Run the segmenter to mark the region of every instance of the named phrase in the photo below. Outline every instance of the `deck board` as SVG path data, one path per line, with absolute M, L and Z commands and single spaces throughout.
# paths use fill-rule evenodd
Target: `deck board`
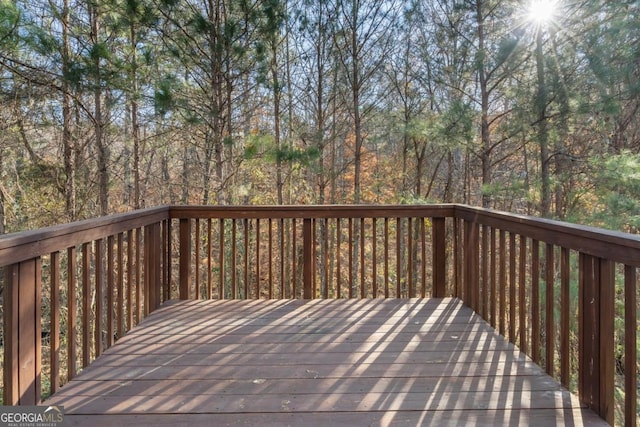
M 247 425 L 554 425 L 607 425 L 591 411 L 581 408 L 577 399 L 457 299 L 371 300 L 319 300 L 183 301 L 166 303 L 46 402 L 64 406 L 68 425 Z

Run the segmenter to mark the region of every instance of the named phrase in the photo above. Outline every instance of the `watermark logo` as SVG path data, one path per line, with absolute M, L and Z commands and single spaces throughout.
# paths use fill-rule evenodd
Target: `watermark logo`
M 64 425 L 64 408 L 61 406 L 2 406 L 0 409 L 0 427 L 59 427 Z

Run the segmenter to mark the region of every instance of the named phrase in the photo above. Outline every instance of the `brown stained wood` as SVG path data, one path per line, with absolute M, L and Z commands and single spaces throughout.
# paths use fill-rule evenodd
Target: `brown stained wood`
M 136 299 L 136 321 L 139 323 L 142 319 L 144 306 L 147 302 L 143 300 L 143 292 L 142 269 L 142 255 L 143 237 L 141 228 L 137 228 L 135 231 L 135 277 Z
M 289 236 L 291 244 L 292 251 L 291 252 L 292 263 L 291 282 L 291 298 L 298 298 L 297 287 L 297 280 L 298 276 L 297 267 L 297 261 L 298 257 L 297 248 L 297 244 L 296 219 L 291 219 L 291 235 Z
M 342 258 L 341 249 L 341 242 L 342 238 L 341 233 L 341 222 L 340 218 L 336 218 L 336 248 L 335 252 L 336 262 L 336 298 L 341 300 L 342 296 L 342 290 L 341 292 L 343 282 L 341 274 L 341 256 Z
M 637 395 L 638 391 L 637 382 L 637 334 L 636 330 L 637 314 L 637 299 L 636 295 L 637 285 L 637 273 L 635 267 L 626 265 L 624 268 L 625 280 L 625 306 L 624 310 L 625 346 L 625 364 L 624 368 L 625 386 L 625 414 L 624 425 L 631 427 L 635 427 L 638 422 L 636 414 L 637 412 Z
M 273 221 L 270 217 L 268 220 L 268 282 L 268 298 L 271 299 L 274 297 L 273 265 Z
M 225 286 L 224 285 L 226 280 L 225 277 L 225 248 L 224 219 L 219 219 L 219 242 L 218 249 L 219 257 L 218 262 L 219 268 L 218 291 L 218 298 L 222 300 L 226 297 L 224 290 Z
M 114 301 L 114 297 L 116 296 L 116 288 L 114 285 L 114 255 L 113 251 L 114 239 L 112 235 L 107 238 L 107 265 L 106 274 L 107 278 L 106 283 L 106 297 L 107 301 L 106 306 L 106 329 L 107 333 L 106 340 L 106 346 L 107 348 L 112 346 L 114 342 L 114 312 L 117 312 L 117 308 Z M 102 333 L 101 328 L 96 328 L 100 330 L 100 336 Z M 100 283 L 97 279 L 95 283 Z
M 14 405 L 19 403 L 18 373 L 19 369 L 19 364 L 18 341 L 19 333 L 18 329 L 19 323 L 19 297 L 18 265 L 11 265 L 4 268 L 5 278 L 5 287 L 3 293 L 4 346 L 3 385 L 3 403 L 6 405 Z
M 499 323 L 499 333 L 504 336 L 506 333 L 506 300 L 507 278 L 507 261 L 506 230 L 499 230 L 499 272 L 498 293 L 497 300 Z
M 384 286 L 385 286 L 384 290 L 384 294 L 385 298 L 389 298 L 389 288 L 390 290 L 389 282 L 389 218 L 385 216 L 384 221 Z
M 539 241 L 533 239 L 531 246 L 531 263 L 532 267 L 531 298 L 531 355 L 534 362 L 539 364 L 540 360 L 540 303 L 539 292 L 540 282 L 539 284 L 540 276 Z
M 17 299 L 11 308 L 18 312 L 14 325 L 15 338 L 11 337 L 18 346 L 14 354 L 19 362 L 17 368 L 17 383 L 11 384 L 18 389 L 16 404 L 25 405 L 35 405 L 40 403 L 41 389 L 41 312 L 40 304 L 41 294 L 41 258 L 35 258 L 11 267 L 10 278 L 12 288 L 16 287 Z
M 90 270 L 91 262 L 90 256 L 91 254 L 91 243 L 84 243 L 82 246 L 82 265 L 81 269 L 82 279 L 82 298 L 83 302 L 82 313 L 82 332 L 83 338 L 82 367 L 85 368 L 90 364 L 91 358 L 91 330 L 90 326 L 91 314 L 91 308 L 92 294 L 90 281 L 89 277 L 91 269 Z
M 349 217 L 348 222 L 348 282 L 349 286 L 348 293 L 348 298 L 350 299 L 354 298 L 354 261 L 353 234 L 354 236 L 353 223 L 353 219 Z
M 517 274 L 516 261 L 516 235 L 510 232 L 509 237 L 509 323 L 509 341 L 516 344 L 516 326 L 517 322 L 516 317 L 516 310 L 517 306 L 516 295 L 516 278 Z
M 311 283 L 311 299 L 317 299 L 317 283 L 316 279 L 317 275 L 316 250 L 317 246 L 317 224 L 316 220 L 311 220 L 311 236 L 312 234 L 311 243 L 312 241 L 311 248 L 312 256 L 310 264 L 312 274 Z
M 640 236 L 632 236 L 626 233 L 606 230 L 592 227 L 558 221 L 508 213 L 461 205 L 455 205 L 454 212 L 455 217 L 503 229 L 507 229 L 511 232 L 522 235 L 557 246 L 579 251 L 589 255 L 606 259 L 614 259 L 620 263 L 640 267 Z
M 134 308 L 135 306 L 133 302 L 134 295 L 133 270 L 134 262 L 133 258 L 134 234 L 133 230 L 127 231 L 126 246 L 127 259 L 126 268 L 127 306 L 127 328 L 130 329 L 134 327 Z M 120 267 L 124 269 L 124 266 Z
M 509 426 L 518 427 L 523 425 L 602 426 L 607 425 L 592 412 L 581 408 L 568 408 L 564 409 L 484 409 L 441 411 L 420 410 L 416 411 L 352 412 L 282 412 L 260 413 L 233 413 L 221 414 L 217 413 L 189 414 L 139 414 L 77 415 L 65 416 L 65 422 L 72 426 L 83 426 L 90 423 L 93 427 L 97 427 L 117 425 L 122 427 L 186 425 L 196 427 L 208 427 L 212 425 L 278 427 L 285 425 L 296 426 L 354 426 L 363 425 L 372 426 L 385 425 L 404 426 L 431 425 L 435 426 L 456 425 L 495 426 Z
M 382 218 L 388 217 L 392 218 L 401 217 L 405 218 L 412 217 L 453 217 L 457 205 L 453 204 L 407 205 L 330 205 L 297 205 L 229 206 L 169 206 L 171 218 L 234 218 L 238 219 L 247 218 L 299 219 L 310 218 L 316 219 L 323 218 L 349 218 L 356 219 L 364 217 L 371 218 L 375 217 Z M 467 215 L 463 209 L 461 213 Z
M 497 310 L 497 257 L 496 236 L 496 232 L 495 228 L 491 228 L 490 243 L 490 251 L 491 255 L 490 268 L 491 269 L 490 276 L 490 324 L 495 328 L 497 324 L 496 312 Z
M 52 394 L 56 392 L 61 384 L 60 379 L 60 287 L 60 252 L 55 252 L 50 255 L 50 272 L 51 276 L 50 287 L 50 375 L 50 393 Z
M 255 298 L 259 299 L 261 296 L 260 284 L 261 276 L 260 265 L 261 267 L 261 260 L 260 249 L 261 245 L 260 236 L 261 236 L 260 229 L 260 219 L 256 219 L 255 223 L 256 245 L 255 258 L 256 262 L 255 267 Z
M 330 282 L 331 278 L 330 279 L 329 245 L 329 220 L 325 218 L 322 223 L 323 225 L 323 233 L 322 237 L 323 241 L 323 254 L 324 276 L 324 288 L 322 294 L 325 299 L 329 299 L 329 289 L 331 286 Z
M 597 397 L 596 390 L 600 387 L 593 367 L 599 365 L 597 358 L 598 354 L 595 349 L 595 337 L 598 332 L 597 328 L 599 323 L 597 317 L 598 312 L 593 302 L 596 296 L 594 273 L 595 265 L 593 257 L 579 252 L 579 292 L 578 351 L 579 355 L 578 362 L 578 396 L 584 404 L 593 408 Z
M 162 230 L 161 223 L 159 222 L 152 225 L 153 239 L 153 265 L 154 275 L 152 284 L 152 288 L 154 293 L 153 310 L 159 308 L 162 302 L 163 286 L 161 281 L 162 279 L 162 263 L 163 259 L 162 246 Z
M 193 263 L 194 275 L 194 283 L 195 293 L 193 298 L 200 299 L 200 289 L 201 279 L 200 277 L 201 273 L 200 269 L 201 261 L 201 220 L 196 218 L 195 223 L 195 238 L 193 243 L 194 259 Z
M 453 284 L 454 290 L 453 294 L 455 297 L 462 298 L 462 289 L 463 287 L 461 283 L 462 278 L 461 277 L 462 262 L 464 259 L 460 252 L 460 245 L 461 239 L 460 235 L 461 231 L 461 220 L 454 217 L 453 220 L 453 266 L 454 264 L 453 273 Z
M 480 227 L 478 224 L 470 223 L 465 223 L 465 235 L 466 245 L 465 252 L 467 273 L 465 276 L 465 280 L 468 284 L 469 295 L 464 298 L 471 297 L 466 300 L 477 313 L 479 311 L 480 301 L 479 279 L 480 277 L 480 242 L 479 237 Z
M 360 275 L 360 285 L 359 283 L 360 291 L 360 298 L 366 298 L 367 294 L 365 275 L 365 219 L 360 217 L 360 224 L 359 228 L 360 238 Z
M 411 218 L 407 218 L 407 284 L 407 295 L 410 299 L 416 296 L 415 294 L 413 272 L 414 258 L 415 254 L 413 252 L 413 218 L 409 217 Z
M 483 425 L 514 425 L 539 421 L 547 425 L 604 425 L 592 412 L 582 409 L 576 399 L 457 299 L 367 300 L 342 300 L 181 301 L 168 304 L 153 313 L 79 376 L 45 403 L 65 406 L 65 421 L 97 426 L 108 416 L 113 424 L 170 425 L 192 419 L 198 425 L 215 425 L 222 419 L 232 424 L 248 422 L 253 425 L 343 425 L 341 420 L 357 426 L 370 419 L 375 424 L 423 425 L 427 423 L 469 425 L 481 420 Z M 212 340 L 199 341 L 222 327 L 234 324 L 233 329 Z M 181 325 L 193 331 L 177 336 L 171 329 Z M 179 344 L 153 344 L 181 337 Z M 311 328 L 306 330 L 290 326 L 280 328 L 285 322 Z M 420 328 L 432 328 L 431 339 Z M 166 332 L 149 334 L 150 329 Z
M 421 277 L 421 290 L 419 296 L 423 298 L 427 297 L 427 254 L 426 231 L 426 218 L 419 218 L 420 224 L 421 257 L 421 269 L 420 273 Z M 434 294 L 434 290 L 436 286 L 432 275 L 433 285 L 430 293 L 433 298 Z M 434 271 L 438 269 L 437 265 L 435 262 L 431 265 Z M 444 292 L 443 291 L 441 297 L 445 297 Z
M 124 336 L 126 327 L 125 314 L 125 300 L 124 275 L 123 232 L 117 235 L 117 253 L 116 257 L 117 267 L 117 306 L 116 310 L 117 316 L 117 337 L 120 338 Z M 111 264 L 109 264 L 108 269 L 112 269 Z
M 600 380 L 598 413 L 608 422 L 612 425 L 614 424 L 615 404 L 614 396 L 615 380 L 614 336 L 615 332 L 615 266 L 613 262 L 609 260 L 599 259 L 600 268 L 599 266 L 600 275 L 598 279 L 599 294 L 598 298 L 599 320 L 599 362 L 598 373 Z
M 105 239 L 99 239 L 94 242 L 94 268 L 95 272 L 94 283 L 95 302 L 94 325 L 94 345 L 95 357 L 99 357 L 104 349 L 104 344 L 102 335 L 104 322 L 104 249 Z M 113 300 L 111 295 L 110 299 L 111 305 L 107 308 L 112 314 L 113 304 Z M 113 334 L 113 325 L 111 324 L 108 328 L 109 333 Z M 109 291 L 113 292 L 113 284 L 112 282 Z M 112 321 L 113 319 L 111 314 L 107 317 Z
M 303 221 L 303 296 L 304 299 L 311 299 L 313 296 L 313 278 L 314 274 L 313 263 L 314 252 L 313 235 L 313 231 L 314 225 L 312 219 L 306 218 Z
M 554 375 L 555 371 L 554 365 L 556 332 L 555 327 L 555 268 L 554 245 L 547 243 L 545 252 L 546 256 L 545 264 L 546 270 L 545 280 L 546 284 L 545 315 L 545 334 L 546 336 L 545 351 L 546 370 L 549 375 Z
M 243 223 L 243 243 L 244 241 L 243 250 L 243 295 L 244 299 L 250 299 L 249 273 L 249 255 L 250 251 L 249 234 L 249 219 L 245 218 L 242 223 Z
M 213 233 L 212 226 L 212 219 L 208 217 L 207 222 L 207 228 L 206 247 L 207 259 L 206 263 L 207 267 L 207 275 L 206 287 L 207 291 L 206 295 L 207 299 L 213 299 L 213 287 L 212 272 L 213 274 L 212 265 L 212 238 Z
M 151 290 L 153 277 L 152 276 L 151 268 L 152 246 L 153 245 L 150 226 L 145 226 L 143 229 L 144 242 L 143 249 L 143 279 L 142 292 L 145 303 L 143 313 L 144 317 L 148 316 L 153 311 Z
M 404 296 L 402 292 L 401 285 L 402 274 L 399 273 L 402 271 L 402 235 L 403 237 L 402 228 L 402 218 L 398 217 L 396 220 L 396 292 L 395 297 L 400 298 Z
M 101 238 L 161 220 L 169 217 L 169 207 L 158 207 L 140 210 L 130 213 L 112 215 L 34 230 L 4 235 L 0 240 L 0 267 L 39 256 L 43 256 L 56 251 L 64 250 L 69 247 L 78 245 Z
M 519 337 L 519 348 L 526 354 L 528 354 L 528 333 L 527 326 L 528 308 L 526 283 L 527 273 L 526 275 L 527 267 L 527 238 L 524 236 L 519 236 L 519 263 L 518 267 L 519 273 L 519 283 L 518 287 L 519 291 L 518 302 Z
M 234 299 L 238 297 L 237 280 L 237 222 L 235 218 L 231 222 L 231 263 L 230 267 L 231 279 L 231 298 Z M 223 250 L 225 248 L 220 248 Z
M 171 300 L 172 296 L 171 294 L 172 282 L 172 275 L 171 271 L 172 267 L 172 247 L 171 243 L 172 237 L 172 221 L 168 219 L 163 222 L 162 231 L 163 268 L 162 270 L 163 296 L 163 301 Z
M 489 256 L 490 251 L 488 242 L 489 236 L 489 226 L 482 226 L 481 241 L 481 277 L 479 285 L 481 288 L 480 292 L 481 298 L 480 310 L 479 314 L 485 319 L 488 319 L 488 290 L 489 270 L 488 272 Z
M 286 262 L 285 257 L 285 230 L 284 219 L 280 219 L 278 225 L 279 223 L 279 235 L 280 239 L 279 246 L 279 257 L 280 261 L 279 264 L 280 294 L 280 298 L 286 298 L 286 290 L 285 267 Z
M 77 362 L 76 358 L 77 352 L 77 317 L 76 302 L 77 298 L 76 283 L 77 259 L 76 246 L 67 249 L 67 332 L 66 336 L 67 342 L 67 382 L 71 381 L 75 376 L 77 368 Z
M 570 326 L 571 304 L 570 291 L 570 251 L 566 248 L 561 248 L 560 271 L 561 278 L 560 291 L 560 347 L 560 376 L 561 382 L 565 387 L 569 387 L 570 377 L 570 362 L 571 356 L 570 339 L 571 335 Z
M 373 290 L 372 295 L 373 298 L 378 298 L 380 294 L 378 287 L 378 218 L 373 218 L 373 221 L 371 225 L 371 237 L 372 241 L 371 256 L 371 274 L 373 282 L 372 287 Z
M 179 249 L 180 253 L 179 262 L 179 297 L 182 301 L 191 297 L 191 276 L 190 272 L 191 268 L 191 221 L 188 219 L 180 219 L 179 226 Z

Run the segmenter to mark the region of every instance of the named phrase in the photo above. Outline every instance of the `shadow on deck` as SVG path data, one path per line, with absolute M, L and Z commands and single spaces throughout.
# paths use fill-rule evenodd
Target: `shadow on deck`
M 483 425 L 608 425 L 592 411 L 581 407 L 577 397 L 572 395 L 458 299 L 263 300 L 168 301 L 45 403 L 64 406 L 68 425 L 191 425 Z

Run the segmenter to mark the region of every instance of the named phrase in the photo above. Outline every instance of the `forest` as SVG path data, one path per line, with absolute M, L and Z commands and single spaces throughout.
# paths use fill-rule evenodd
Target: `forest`
M 640 224 L 640 3 L 635 0 L 37 0 L 0 0 L 0 234 L 162 204 L 386 204 L 456 202 L 636 232 Z

